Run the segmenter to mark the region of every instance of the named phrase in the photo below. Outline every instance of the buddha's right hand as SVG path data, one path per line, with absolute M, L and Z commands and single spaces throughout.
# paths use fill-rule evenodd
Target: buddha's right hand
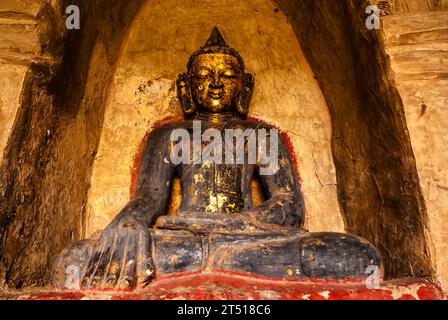
M 123 216 L 116 219 L 104 230 L 94 249 L 89 261 L 86 273 L 82 283 L 83 288 L 89 289 L 129 289 L 137 287 L 144 287 L 151 281 L 154 276 L 154 266 L 150 251 L 150 243 L 151 239 L 147 225 L 134 218 Z

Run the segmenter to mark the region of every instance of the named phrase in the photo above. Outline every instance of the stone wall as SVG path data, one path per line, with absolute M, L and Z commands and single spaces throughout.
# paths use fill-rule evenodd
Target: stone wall
M 30 77 L 30 69 L 32 65 L 48 63 L 52 64 L 50 52 L 46 51 L 48 42 L 55 30 L 54 23 L 49 15 L 57 5 L 55 1 L 27 0 L 5 0 L 0 3 L 0 90 L 1 94 L 0 101 L 0 158 L 8 153 L 7 148 L 8 140 L 13 145 L 13 130 L 18 118 L 19 109 L 23 100 L 22 95 Z M 6 234 L 7 222 L 10 217 L 6 209 L 6 189 L 8 171 L 3 161 L 0 173 L 1 178 L 0 183 L 1 196 L 0 215 L 0 234 L 3 241 Z M 0 287 L 3 283 L 9 269 L 4 267 L 6 251 L 1 250 L 2 256 L 0 263 Z M 29 189 L 26 191 L 22 190 L 20 200 L 23 204 L 29 194 Z M 28 167 L 28 172 L 33 170 Z M 21 228 L 23 234 L 25 228 Z M 23 172 L 24 177 L 28 174 Z M 3 249 L 3 244 L 0 248 Z
M 397 87 L 403 100 L 405 112 L 422 188 L 428 210 L 429 224 L 429 229 L 426 235 L 431 244 L 431 251 L 436 270 L 437 278 L 446 289 L 448 282 L 448 235 L 445 229 L 448 222 L 448 181 L 448 166 L 446 161 L 448 154 L 448 11 L 439 11 L 423 7 L 408 11 L 404 14 L 398 13 L 383 18 L 383 28 L 386 41 L 386 50 L 391 58 L 391 65 L 394 72 Z M 448 5 L 443 6 L 438 8 L 448 10 Z
M 8 285 L 12 287 L 48 284 L 53 258 L 70 243 L 82 237 L 84 208 L 90 181 L 92 163 L 97 149 L 105 104 L 116 61 L 127 28 L 143 1 L 122 1 L 112 7 L 110 1 L 66 1 L 50 3 L 43 2 L 39 8 L 37 28 L 42 49 L 41 58 L 32 63 L 26 74 L 22 90 L 21 102 L 8 140 L 0 170 L 1 201 L 0 206 L 0 262 Z M 77 4 L 81 7 L 82 29 L 66 31 L 63 9 L 70 4 Z M 21 6 L 26 3 L 17 1 Z
M 17 1 L 7 0 L 0 3 L 0 92 L 2 93 L 0 99 L 0 154 L 2 154 L 6 146 L 20 102 L 19 100 L 24 79 L 28 67 L 33 60 L 40 56 L 41 48 L 39 41 L 37 29 L 37 17 L 41 2 L 40 0 L 30 1 Z
M 412 13 L 433 11 L 440 10 L 448 10 L 448 0 L 389 0 L 387 1 L 381 1 L 389 3 L 391 9 L 391 13 L 396 14 L 403 14 Z

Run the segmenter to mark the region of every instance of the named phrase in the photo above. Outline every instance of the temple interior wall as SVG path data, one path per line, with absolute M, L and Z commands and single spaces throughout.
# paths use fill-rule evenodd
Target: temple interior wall
M 448 166 L 446 162 L 448 155 L 448 21 L 448 6 L 445 1 L 444 6 L 424 10 L 426 7 L 401 14 L 390 15 L 383 18 L 383 29 L 386 42 L 386 52 L 391 56 L 391 67 L 394 72 L 396 84 L 402 98 L 421 185 L 428 210 L 428 229 L 427 237 L 431 244 L 430 248 L 433 256 L 437 277 L 445 289 L 448 284 L 448 234 L 445 230 L 448 219 L 448 185 L 447 181 L 448 173 Z
M 114 71 L 115 61 L 130 22 L 144 1 L 127 1 L 111 7 L 109 1 L 84 1 L 80 4 L 83 29 L 68 31 L 65 27 L 65 8 L 74 2 L 69 0 L 36 2 L 35 6 L 27 7 L 32 2 L 7 1 L 8 6 L 1 7 L 3 16 L 34 17 L 34 27 L 31 31 L 37 34 L 39 51 L 31 54 L 22 87 L 15 88 L 21 93 L 20 102 L 8 139 L 0 169 L 0 258 L 0 283 L 5 279 L 8 286 L 18 288 L 31 285 L 48 285 L 54 257 L 69 244 L 83 237 L 83 228 L 85 201 L 90 182 L 92 164 L 97 148 L 108 90 Z M 8 35 L 20 49 L 21 37 Z M 11 45 L 8 50 L 21 53 Z M 24 48 L 31 50 L 31 46 Z
M 221 28 L 228 43 L 240 51 L 257 82 L 250 115 L 280 126 L 293 141 L 307 207 L 307 223 L 310 230 L 346 231 L 364 236 L 378 246 L 385 258 L 388 277 L 433 276 L 445 286 L 448 280 L 448 261 L 444 254 L 448 241 L 444 227 L 448 221 L 446 213 L 445 154 L 446 118 L 443 111 L 447 101 L 446 82 L 446 18 L 447 0 L 404 0 L 378 1 L 389 7 L 391 15 L 383 18 L 383 31 L 367 31 L 364 24 L 366 1 L 277 0 L 275 5 L 259 0 L 243 2 L 227 1 L 217 4 L 207 0 L 192 2 L 181 8 L 173 0 L 160 2 L 137 0 L 117 1 L 113 7 L 108 0 L 83 1 L 1 0 L 0 5 L 0 151 L 3 157 L 0 175 L 0 288 L 3 280 L 11 287 L 47 284 L 52 258 L 70 243 L 104 227 L 128 200 L 133 158 L 144 135 L 156 121 L 171 115 L 181 115 L 173 84 L 177 73 L 184 71 L 188 56 L 202 44 L 215 24 Z M 61 8 L 77 3 L 81 6 L 82 26 L 80 31 L 61 31 Z
M 0 154 L 2 154 L 5 148 L 12 129 L 15 117 L 20 104 L 20 97 L 26 72 L 32 59 L 39 55 L 41 51 L 40 45 L 36 28 L 36 16 L 40 8 L 41 0 L 27 1 L 19 2 L 21 1 L 5 0 L 0 3 L 0 92 L 2 93 L 0 97 Z

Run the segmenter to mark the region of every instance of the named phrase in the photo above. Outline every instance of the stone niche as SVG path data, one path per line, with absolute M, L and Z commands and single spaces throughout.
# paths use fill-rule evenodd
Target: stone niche
M 229 45 L 237 49 L 246 61 L 246 69 L 255 76 L 256 84 L 249 115 L 275 125 L 288 135 L 293 144 L 307 209 L 307 227 L 313 231 L 333 230 L 343 231 L 343 222 L 337 201 L 336 176 L 331 153 L 331 125 L 329 113 L 321 92 L 312 72 L 302 52 L 296 37 L 284 14 L 267 0 L 238 1 L 200 1 L 188 6 L 180 6 L 177 0 L 161 2 L 149 1 L 142 8 L 132 25 L 122 53 L 119 59 L 106 109 L 99 147 L 94 164 L 87 205 L 86 235 L 90 236 L 94 232 L 105 227 L 130 198 L 131 172 L 138 149 L 145 135 L 156 122 L 168 117 L 182 116 L 175 85 L 178 74 L 185 71 L 189 56 L 205 42 L 214 25 L 218 25 Z M 179 186 L 175 185 L 172 210 L 180 200 Z
M 107 0 L 52 0 L 35 6 L 45 19 L 37 21 L 38 30 L 53 29 L 51 22 L 63 27 L 63 8 L 72 3 L 81 7 L 82 30 L 43 33 L 53 37 L 39 37 L 43 50 L 33 62 L 25 65 L 26 75 L 9 76 L 17 83 L 23 82 L 20 93 L 2 100 L 1 113 L 5 112 L 4 104 L 16 104 L 17 108 L 0 127 L 9 130 L 0 142 L 6 144 L 0 171 L 0 281 L 3 273 L 7 286 L 14 287 L 48 284 L 51 264 L 55 255 L 73 241 L 89 236 L 105 227 L 129 199 L 133 164 L 144 136 L 160 120 L 181 114 L 174 84 L 177 74 L 185 70 L 188 56 L 203 43 L 214 25 L 219 26 L 228 43 L 237 49 L 245 59 L 248 71 L 255 75 L 256 86 L 251 108 L 251 116 L 276 125 L 286 133 L 292 142 L 305 198 L 307 226 L 311 231 L 345 231 L 365 237 L 379 248 L 384 259 L 386 278 L 419 277 L 433 278 L 435 273 L 428 240 L 428 218 L 400 95 L 396 89 L 380 31 L 366 30 L 364 11 L 370 2 L 357 0 L 336 1 L 320 0 L 256 0 L 194 1 L 116 0 L 113 5 Z M 172 210 L 178 200 L 178 186 L 174 191 Z M 10 82 L 0 82 L 9 91 Z M 51 64 L 47 58 L 50 53 L 54 60 Z

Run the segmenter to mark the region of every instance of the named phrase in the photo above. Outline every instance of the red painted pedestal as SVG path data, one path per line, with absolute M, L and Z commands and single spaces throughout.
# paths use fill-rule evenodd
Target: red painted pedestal
M 159 279 L 144 289 L 135 291 L 122 292 L 112 291 L 85 291 L 81 292 L 59 291 L 45 289 L 29 291 L 12 292 L 1 295 L 0 298 L 13 299 L 51 300 L 79 299 L 88 300 L 92 299 L 113 300 L 167 300 L 174 299 L 203 300 L 212 299 L 216 300 L 229 299 L 243 300 L 250 299 L 261 300 L 265 299 L 298 300 L 410 300 L 446 299 L 440 288 L 424 279 L 401 279 L 382 282 L 379 289 L 368 289 L 365 283 L 360 281 L 334 281 L 312 280 L 301 281 L 293 280 L 275 280 L 224 273 L 214 273 L 212 274 L 193 274 Z

